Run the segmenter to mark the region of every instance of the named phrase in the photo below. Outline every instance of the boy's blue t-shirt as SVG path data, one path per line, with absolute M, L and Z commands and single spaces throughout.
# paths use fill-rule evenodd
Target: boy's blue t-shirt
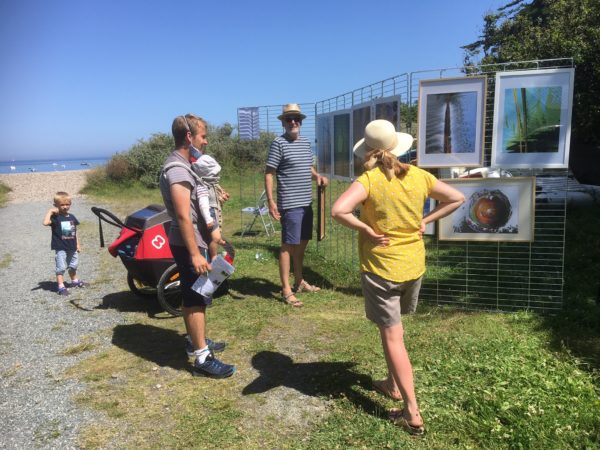
M 76 226 L 80 224 L 74 215 L 70 214 L 66 215 L 56 214 L 51 216 L 51 228 L 52 232 L 51 249 L 58 251 L 63 250 L 69 252 L 75 252 L 77 247 L 76 230 Z

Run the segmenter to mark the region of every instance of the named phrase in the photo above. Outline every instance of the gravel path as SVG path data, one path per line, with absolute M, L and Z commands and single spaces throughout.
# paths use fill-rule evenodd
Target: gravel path
M 85 386 L 64 376 L 65 370 L 90 354 L 89 350 L 68 356 L 65 350 L 92 339 L 95 352 L 110 345 L 111 333 L 97 334 L 102 330 L 111 329 L 118 324 L 127 323 L 129 314 L 101 307 L 107 295 L 124 290 L 124 271 L 118 271 L 114 280 L 96 285 L 94 279 L 103 249 L 99 249 L 97 231 L 82 237 L 83 249 L 81 256 L 79 276 L 91 284 L 86 288 L 74 290 L 70 297 L 59 297 L 55 292 L 54 255 L 50 248 L 50 231 L 40 223 L 51 204 L 53 193 L 57 190 L 78 191 L 83 179 L 83 172 L 63 172 L 58 174 L 12 174 L 1 180 L 13 188 L 10 204 L 0 210 L 0 265 L 1 282 L 0 299 L 0 449 L 77 448 L 78 432 L 88 424 L 102 418 L 100 414 L 77 406 L 73 397 L 83 392 Z M 96 218 L 90 211 L 90 205 L 83 197 L 75 195 L 72 210 L 81 222 L 96 223 Z

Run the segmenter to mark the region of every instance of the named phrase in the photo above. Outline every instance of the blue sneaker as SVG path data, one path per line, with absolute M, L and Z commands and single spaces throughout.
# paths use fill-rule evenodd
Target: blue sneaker
M 215 358 L 213 353 L 210 351 L 204 363 L 199 363 L 197 357 L 194 362 L 192 376 L 202 376 L 214 378 L 226 378 L 232 376 L 235 372 L 235 366 L 226 364 Z
M 81 280 L 76 281 L 78 282 L 74 282 L 70 283 L 70 287 L 75 287 L 82 288 L 86 286 L 86 284 Z
M 216 342 L 208 338 L 204 338 L 210 351 L 214 353 L 221 352 L 225 349 L 227 343 L 223 342 Z M 187 354 L 190 358 L 195 356 L 195 350 L 192 343 L 191 339 L 188 334 L 185 337 L 185 349 Z
M 62 296 L 66 296 L 70 295 L 70 294 L 66 287 L 62 287 L 58 289 L 57 294 Z

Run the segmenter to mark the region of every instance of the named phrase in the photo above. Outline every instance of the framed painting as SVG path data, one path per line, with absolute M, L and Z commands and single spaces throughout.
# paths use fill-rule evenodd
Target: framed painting
M 387 97 L 376 99 L 374 102 L 374 119 L 383 119 L 387 120 L 392 123 L 395 127 L 398 132 L 400 129 L 400 110 L 401 96 L 393 96 L 391 97 Z
M 350 178 L 350 162 L 352 157 L 351 153 L 352 149 L 350 144 L 351 140 L 351 111 L 346 110 L 333 113 L 333 176 L 348 179 Z
M 363 104 L 353 108 L 352 113 L 352 128 L 353 132 L 352 147 L 361 139 L 364 137 L 364 131 L 367 124 L 371 121 L 372 113 L 371 104 Z M 362 158 L 356 158 L 353 154 L 353 176 L 357 177 L 362 174 L 364 170 Z
M 317 115 L 315 120 L 316 126 L 316 130 L 315 135 L 316 139 L 318 172 L 331 176 L 332 172 L 331 155 L 331 142 L 332 138 L 331 129 L 331 116 L 327 113 L 322 115 Z
M 435 200 L 429 197 L 427 197 L 424 203 L 423 216 L 426 216 L 431 211 L 435 208 Z M 434 221 L 435 222 L 428 223 L 425 228 L 424 235 L 435 235 L 435 228 L 436 222 Z
M 442 180 L 463 193 L 465 197 L 465 203 L 453 213 L 439 221 L 438 240 L 493 241 L 499 241 L 532 242 L 534 237 L 535 199 L 535 177 L 510 177 L 508 178 L 455 179 Z
M 497 72 L 496 77 L 492 154 L 491 165 L 504 168 L 568 168 L 574 73 L 574 68 L 503 72 Z
M 429 80 L 421 80 L 419 86 L 418 128 L 417 149 L 417 165 L 421 167 L 474 167 L 481 166 L 483 157 L 483 126 L 485 117 L 486 76 L 453 78 Z

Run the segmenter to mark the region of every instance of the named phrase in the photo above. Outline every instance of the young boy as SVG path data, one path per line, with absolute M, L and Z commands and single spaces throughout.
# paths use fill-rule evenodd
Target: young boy
M 209 254 L 211 262 L 217 256 L 218 246 L 223 243 L 220 229 L 221 221 L 221 206 L 223 199 L 223 192 L 219 185 L 221 167 L 214 158 L 206 154 L 202 154 L 198 159 L 192 162 L 192 170 L 203 180 L 197 184 L 197 196 L 199 203 L 201 213 L 211 234 L 211 241 L 209 244 Z
M 51 226 L 52 233 L 51 242 L 51 249 L 55 250 L 56 276 L 59 295 L 68 296 L 69 292 L 65 286 L 64 279 L 64 273 L 67 268 L 71 279 L 70 287 L 84 287 L 84 282 L 78 279 L 76 273 L 80 248 L 76 227 L 79 223 L 75 216 L 69 213 L 71 205 L 71 198 L 69 194 L 65 192 L 57 192 L 54 197 L 54 207 L 50 208 L 46 214 L 43 221 L 43 225 L 47 226 Z

